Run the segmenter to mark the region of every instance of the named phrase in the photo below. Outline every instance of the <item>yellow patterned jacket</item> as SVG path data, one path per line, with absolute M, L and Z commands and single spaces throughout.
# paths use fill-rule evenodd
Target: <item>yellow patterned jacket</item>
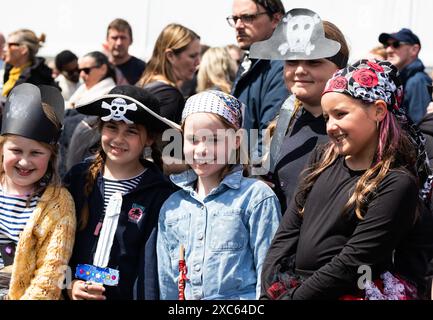
M 33 214 L 20 235 L 16 250 L 8 296 L 8 299 L 56 300 L 60 298 L 65 276 L 65 271 L 72 252 L 74 241 L 76 224 L 75 207 L 72 197 L 65 188 L 47 187 L 40 200 Z

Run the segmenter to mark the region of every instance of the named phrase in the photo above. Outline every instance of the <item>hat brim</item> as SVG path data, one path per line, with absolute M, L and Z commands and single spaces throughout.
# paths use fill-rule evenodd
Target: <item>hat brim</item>
M 110 112 L 107 108 L 103 108 L 103 103 L 111 105 L 112 101 L 117 98 L 122 98 L 129 104 L 134 104 L 137 106 L 137 110 L 132 111 L 128 110 L 125 113 L 125 117 L 129 120 L 135 123 L 139 123 L 152 128 L 154 130 L 161 132 L 167 129 L 172 128 L 180 131 L 181 129 L 180 125 L 160 115 L 134 98 L 125 95 L 117 94 L 107 94 L 81 105 L 77 105 L 75 108 L 78 112 L 87 115 L 92 115 L 102 117 L 110 116 Z
M 44 85 L 38 86 L 28 83 L 24 83 L 17 86 L 10 92 L 3 111 L 1 134 L 14 134 L 38 141 L 50 144 L 55 144 L 58 140 L 61 130 L 48 117 L 43 108 L 43 104 L 47 104 L 52 108 L 58 121 L 62 124 L 64 113 L 64 100 L 59 90 L 55 87 Z
M 340 51 L 341 46 L 338 42 L 328 39 L 324 38 L 316 41 L 314 45 L 314 49 L 311 50 L 311 52 L 297 52 L 294 50 L 289 49 L 283 54 L 277 50 L 269 50 L 270 47 L 277 48 L 284 43 L 275 43 L 272 38 L 265 41 L 259 42 L 252 44 L 250 51 L 250 58 L 262 59 L 269 60 L 312 60 L 326 58 L 331 57 L 335 55 Z

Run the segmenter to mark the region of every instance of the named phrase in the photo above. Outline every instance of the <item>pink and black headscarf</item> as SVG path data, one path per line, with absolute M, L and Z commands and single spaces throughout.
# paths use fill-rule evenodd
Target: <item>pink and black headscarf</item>
M 402 129 L 406 131 L 411 142 L 416 146 L 417 154 L 416 170 L 421 183 L 420 197 L 428 203 L 430 200 L 433 180 L 433 176 L 425 148 L 425 139 L 417 127 L 407 115 L 406 110 L 400 106 L 403 99 L 403 89 L 397 68 L 388 61 L 372 60 L 362 59 L 336 72 L 331 79 L 329 79 L 322 95 L 331 92 L 336 92 L 345 94 L 368 103 L 373 103 L 378 100 L 383 100 L 387 105 L 388 110 L 394 114 Z

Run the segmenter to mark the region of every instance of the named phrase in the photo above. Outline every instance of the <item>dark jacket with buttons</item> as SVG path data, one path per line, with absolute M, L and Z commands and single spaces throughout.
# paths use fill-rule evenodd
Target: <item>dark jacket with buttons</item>
M 246 73 L 242 74 L 244 70 L 240 68 L 232 88 L 232 95 L 236 97 L 246 105 L 243 127 L 248 130 L 253 129 L 266 129 L 270 122 L 275 118 L 279 111 L 284 100 L 289 96 L 289 92 L 285 85 L 283 72 L 284 64 L 282 61 L 259 60 L 252 59 L 252 64 L 250 68 Z

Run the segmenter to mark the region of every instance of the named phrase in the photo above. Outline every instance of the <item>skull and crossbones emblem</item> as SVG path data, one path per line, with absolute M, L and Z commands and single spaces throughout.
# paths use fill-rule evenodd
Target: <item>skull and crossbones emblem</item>
M 132 124 L 133 122 L 125 117 L 125 115 L 128 110 L 135 111 L 137 110 L 137 107 L 135 103 L 132 103 L 128 105 L 126 101 L 122 98 L 114 98 L 116 99 L 112 100 L 111 104 L 109 104 L 104 101 L 103 101 L 101 106 L 102 108 L 110 110 L 110 114 L 100 118 L 104 121 L 108 121 L 112 120 L 119 121 L 123 120 L 124 122 L 128 124 Z
M 313 16 L 304 15 L 292 16 L 290 14 L 282 20 L 287 23 L 287 35 L 286 33 L 287 42 L 285 42 L 278 47 L 278 49 L 281 55 L 285 55 L 287 51 L 292 52 L 297 52 L 304 53 L 309 56 L 316 46 L 310 42 L 311 38 L 315 25 L 321 21 L 319 16 L 316 14 Z

